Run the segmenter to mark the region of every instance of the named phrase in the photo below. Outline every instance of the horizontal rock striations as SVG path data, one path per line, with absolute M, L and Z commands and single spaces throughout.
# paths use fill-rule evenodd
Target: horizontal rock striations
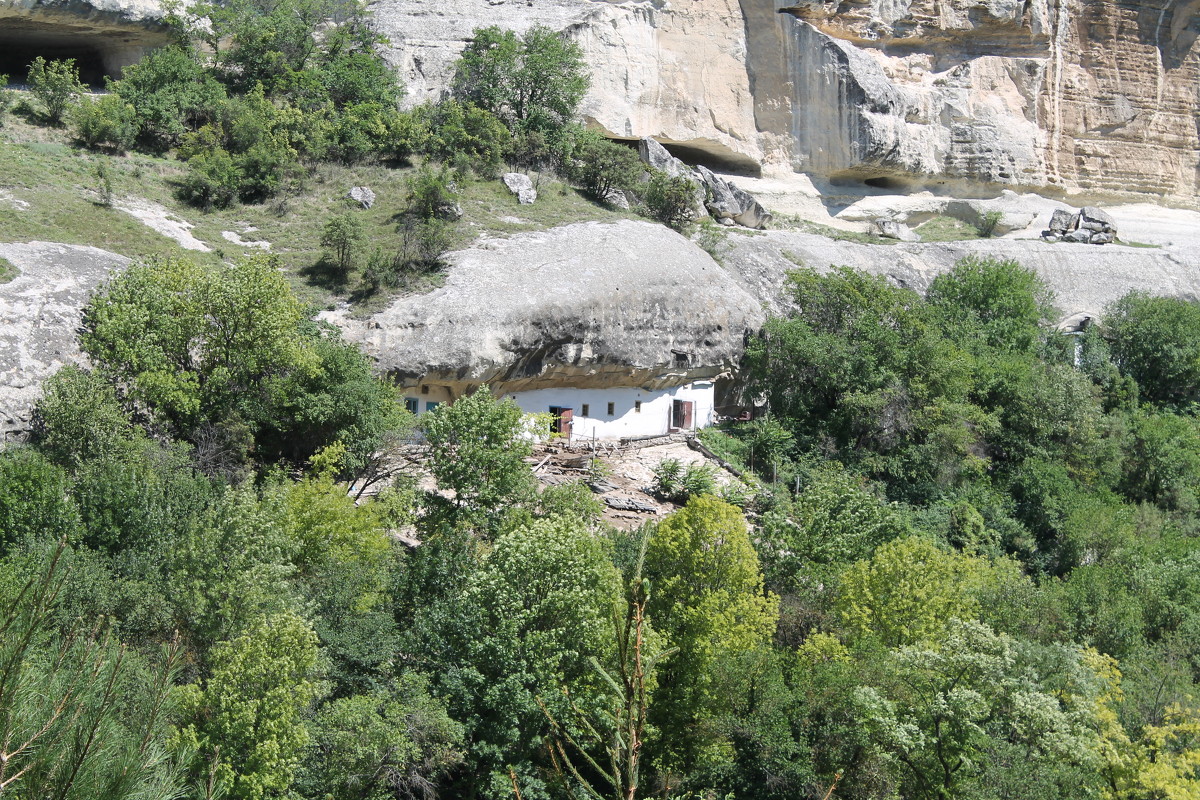
M 583 48 L 594 82 L 582 109 L 589 122 L 617 138 L 655 137 L 688 161 L 745 173 L 798 170 L 838 184 L 952 189 L 1009 187 L 1097 194 L 1147 194 L 1191 204 L 1196 200 L 1200 147 L 1195 120 L 1200 108 L 1200 0 L 692 0 L 680 4 L 655 0 L 449 0 L 435 5 L 407 0 L 380 0 L 371 7 L 417 100 L 445 89 L 450 66 L 474 27 L 494 24 L 521 30 L 539 22 L 568 32 Z

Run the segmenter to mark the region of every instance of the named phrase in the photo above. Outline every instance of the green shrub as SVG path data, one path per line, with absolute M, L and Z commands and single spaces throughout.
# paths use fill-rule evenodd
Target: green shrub
M 44 107 L 48 120 L 54 124 L 61 124 L 65 113 L 70 106 L 77 101 L 86 89 L 80 80 L 79 71 L 73 59 L 47 61 L 39 55 L 30 66 L 28 82 L 33 95 Z
M 84 100 L 71 110 L 70 120 L 76 139 L 89 148 L 109 148 L 122 153 L 134 145 L 138 132 L 137 114 L 134 107 L 115 94 L 109 94 L 97 100 Z
M 124 69 L 122 79 L 111 84 L 112 92 L 134 108 L 137 120 L 139 142 L 149 149 L 161 152 L 178 145 L 185 134 L 210 121 L 215 113 L 226 101 L 225 89 L 200 65 L 195 52 L 176 46 L 169 46 L 150 53 L 140 61 Z
M 237 198 L 242 182 L 241 169 L 230 154 L 222 148 L 216 148 L 200 152 L 188 159 L 188 174 L 183 178 L 180 188 L 180 197 L 186 202 L 206 209 L 227 207 Z
M 365 237 L 361 220 L 351 212 L 331 218 L 324 227 L 320 241 L 321 246 L 327 249 L 332 260 L 344 276 L 351 268 Z
M 589 195 L 598 200 L 608 201 L 614 193 L 634 188 L 644 169 L 636 152 L 628 147 L 609 140 L 593 133 L 585 136 L 577 146 L 572 176 Z
M 501 120 L 494 114 L 471 103 L 464 103 L 452 99 L 433 105 L 424 105 L 415 111 L 425 134 L 423 148 L 428 155 L 445 162 L 462 161 L 464 166 L 484 178 L 494 178 L 500 171 L 505 156 L 512 144 L 512 136 Z
M 392 128 L 391 119 L 397 112 L 389 110 L 376 103 L 364 103 L 347 108 L 332 118 L 331 141 L 329 155 L 345 164 L 352 165 L 376 157 L 389 141 Z
M 682 228 L 693 219 L 697 195 L 697 184 L 689 178 L 682 176 L 674 176 L 662 171 L 654 170 L 643 194 L 643 201 L 650 216 L 677 230 Z
M 4 74 L 0 74 L 0 126 L 3 125 L 4 119 L 10 110 L 16 102 L 17 95 L 14 91 L 4 88 L 7 84 L 9 75 Z
M 458 195 L 451 171 L 444 167 L 436 167 L 426 164 L 421 167 L 418 172 L 407 180 L 409 211 L 427 221 L 444 214 L 446 209 L 457 203 Z
M 713 495 L 716 491 L 715 468 L 707 464 L 690 464 L 685 467 L 676 459 L 663 459 L 654 470 L 653 492 L 664 499 L 678 503 L 685 503 L 689 498 L 705 495 Z
M 977 224 L 977 228 L 981 237 L 986 238 L 992 237 L 998 224 L 1001 220 L 1003 216 L 1003 212 L 996 210 L 984 212 Z

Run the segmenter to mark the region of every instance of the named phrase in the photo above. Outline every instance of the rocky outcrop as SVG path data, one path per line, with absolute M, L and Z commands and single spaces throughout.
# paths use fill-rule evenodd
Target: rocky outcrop
M 1200 259 L 1195 248 L 1082 247 L 1031 240 L 1006 240 L 986 239 L 946 243 L 898 243 L 891 245 L 873 245 L 834 240 L 813 234 L 768 231 L 754 237 L 733 237 L 728 249 L 722 252 L 722 261 L 743 287 L 765 303 L 769 312 L 778 313 L 788 308 L 784 287 L 786 273 L 799 265 L 824 272 L 836 266 L 847 266 L 885 277 L 895 284 L 924 292 L 936 276 L 950 270 L 962 258 L 970 256 L 1012 259 L 1033 270 L 1054 290 L 1060 323 L 1086 317 L 1101 318 L 1106 306 L 1133 290 L 1194 300 L 1200 300 Z
M 708 215 L 721 224 L 742 226 L 757 229 L 765 227 L 774 217 L 749 193 L 702 165 L 691 167 L 672 155 L 657 140 L 647 137 L 638 141 L 638 149 L 641 160 L 650 168 L 677 177 L 684 177 L 692 181 L 695 187 L 695 197 L 692 218 L 698 219 Z
M 1042 238 L 1049 242 L 1065 241 L 1077 243 L 1110 244 L 1117 238 L 1117 226 L 1112 216 L 1103 210 L 1093 207 L 1085 207 L 1073 214 L 1063 209 L 1056 210 L 1052 216 L 1047 230 L 1042 232 Z
M 519 204 L 524 205 L 532 204 L 536 201 L 538 194 L 529 176 L 522 173 L 504 173 L 501 178 L 506 187 L 517 199 Z
M 401 299 L 364 322 L 340 320 L 348 338 L 361 342 L 376 359 L 380 370 L 412 385 L 420 378 L 461 390 L 487 382 L 502 382 L 510 391 L 567 385 L 584 388 L 615 385 L 657 388 L 725 374 L 737 365 L 747 332 L 757 329 L 764 319 L 758 302 L 702 249 L 663 225 L 623 220 L 616 223 L 578 223 L 545 231 L 483 241 L 452 256 L 446 284 L 428 295 Z
M 41 383 L 65 364 L 83 361 L 76 338 L 81 319 L 81 311 L 91 293 L 114 270 L 124 268 L 130 261 L 125 257 L 96 248 L 40 242 L 0 245 L 0 256 L 16 266 L 20 274 L 11 281 L 0 285 L 0 441 L 15 432 L 27 430 L 32 405 L 40 395 Z
M 617 138 L 655 137 L 690 162 L 746 172 L 798 170 L 844 186 L 926 187 L 937 190 L 1013 187 L 1103 193 L 1142 193 L 1188 202 L 1196 200 L 1200 147 L 1195 120 L 1200 103 L 1195 87 L 1200 81 L 1200 0 L 787 0 L 692 0 L 684 4 L 647 0 L 450 0 L 435 5 L 405 0 L 380 0 L 372 8 L 416 99 L 444 89 L 449 68 L 473 27 L 496 23 L 521 30 L 537 22 L 564 30 L 582 46 L 594 79 L 583 109 L 590 123 Z

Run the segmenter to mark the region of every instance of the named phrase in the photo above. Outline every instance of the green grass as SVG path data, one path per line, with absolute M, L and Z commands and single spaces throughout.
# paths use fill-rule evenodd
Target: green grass
M 1142 242 L 1132 241 L 1117 240 L 1117 243 L 1129 247 L 1140 248 L 1161 249 L 1162 245 Z
M 774 228 L 781 230 L 790 230 L 819 235 L 835 240 L 876 245 L 891 245 L 898 244 L 897 240 L 890 239 L 865 232 L 843 230 L 819 223 L 793 216 L 783 216 L 775 219 Z
M 919 234 L 922 242 L 945 242 L 969 240 L 984 238 L 976 227 L 953 217 L 941 215 L 933 217 L 915 228 L 915 232 Z
M 10 262 L 6 259 L 0 256 L 0 284 L 8 283 L 18 276 L 19 270 Z
M 301 171 L 292 186 L 280 196 L 261 204 L 247 204 L 206 212 L 178 201 L 175 192 L 186 167 L 174 158 L 137 154 L 117 156 L 77 148 L 66 130 L 40 127 L 11 114 L 0 129 L 0 187 L 30 206 L 22 211 L 0 203 L 0 235 L 6 241 L 48 241 L 95 246 L 137 259 L 175 255 L 217 263 L 260 251 L 227 241 L 221 232 L 232 231 L 246 241 L 268 240 L 303 302 L 325 308 L 349 301 L 358 313 L 379 309 L 398 294 L 427 292 L 441 283 L 439 272 L 413 276 L 402 287 L 370 296 L 362 294 L 361 266 L 375 249 L 396 250 L 399 244 L 398 223 L 407 203 L 407 181 L 414 167 L 318 165 Z M 480 236 L 503 236 L 587 220 L 636 219 L 635 213 L 606 208 L 555 179 L 534 176 L 540 196 L 534 205 L 521 206 L 499 180 L 464 180 L 459 186 L 464 217 L 457 227 L 453 248 L 463 247 Z M 213 249 L 211 253 L 188 251 L 123 211 L 102 205 L 97 167 L 106 163 L 116 198 L 131 196 L 155 202 L 194 226 L 190 233 Z M 353 210 L 363 222 L 368 238 L 357 267 L 342 281 L 331 281 L 321 268 L 320 229 L 331 216 Z M 355 185 L 367 185 L 377 194 L 374 206 L 365 211 L 345 195 Z

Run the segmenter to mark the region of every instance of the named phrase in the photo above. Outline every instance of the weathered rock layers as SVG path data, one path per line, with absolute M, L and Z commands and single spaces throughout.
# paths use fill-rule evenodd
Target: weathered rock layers
M 416 99 L 443 90 L 449 66 L 474 27 L 493 23 L 522 30 L 538 22 L 565 30 L 581 44 L 593 73 L 593 87 L 583 107 L 589 121 L 617 138 L 653 136 L 687 157 L 749 172 L 797 170 L 837 182 L 958 188 L 966 184 L 1105 193 L 1141 192 L 1187 202 L 1196 200 L 1200 147 L 1195 120 L 1200 107 L 1200 0 L 729 0 L 624 0 L 453 0 L 433 6 L 411 0 L 380 0 L 372 8 Z
M 349 338 L 360 342 L 374 356 L 381 371 L 412 383 L 421 378 L 461 389 L 489 382 L 502 382 L 511 390 L 570 385 L 583 388 L 616 385 L 654 388 L 721 376 L 733 370 L 739 361 L 745 336 L 763 323 L 762 306 L 704 251 L 672 230 L 647 222 L 624 221 L 615 223 L 580 223 L 483 242 L 453 254 L 446 284 L 428 295 L 404 298 L 364 322 L 339 320 Z

